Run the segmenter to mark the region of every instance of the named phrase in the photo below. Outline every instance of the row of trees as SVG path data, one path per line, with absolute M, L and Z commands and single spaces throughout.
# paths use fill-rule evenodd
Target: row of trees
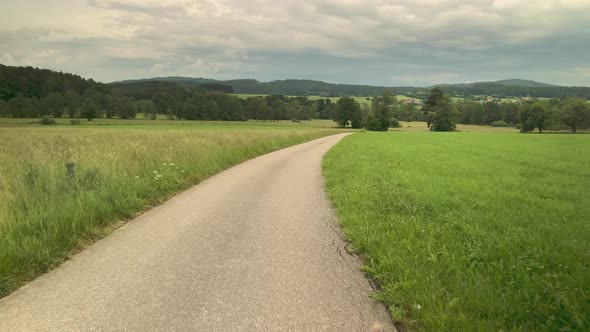
M 386 91 L 383 96 L 373 97 L 371 108 L 363 110 L 358 102 L 348 97 L 341 98 L 336 104 L 334 120 L 341 128 L 349 125 L 353 128 L 365 127 L 369 130 L 380 131 L 386 131 L 390 127 L 400 126 L 398 120 L 405 121 L 425 121 L 429 129 L 433 131 L 454 131 L 457 123 L 464 124 L 489 125 L 501 127 L 515 126 L 523 132 L 550 130 L 559 130 L 569 128 L 574 134 L 579 129 L 585 129 L 590 128 L 590 103 L 585 99 L 574 97 L 570 97 L 562 99 L 540 100 L 532 99 L 523 103 L 507 102 L 500 103 L 496 102 L 481 103 L 467 100 L 455 103 L 438 88 L 434 88 L 420 110 L 413 104 L 399 104 L 393 93 Z
M 390 91 L 386 90 L 382 96 L 372 97 L 371 107 L 363 109 L 359 103 L 352 98 L 348 97 L 340 98 L 336 104 L 334 115 L 334 120 L 340 127 L 365 128 L 371 131 L 386 131 L 391 127 L 400 127 L 399 121 L 426 121 L 428 128 L 434 131 L 451 131 L 455 129 L 456 121 L 456 111 L 449 98 L 439 89 L 435 88 L 431 92 L 430 96 L 420 111 L 414 104 L 399 104 L 394 94 Z
M 579 129 L 584 129 L 590 127 L 590 105 L 585 99 L 574 97 L 569 97 L 564 99 L 537 100 L 533 99 L 523 103 L 505 102 L 500 103 L 494 102 L 479 103 L 467 100 L 456 104 L 457 112 L 457 122 L 463 124 L 467 124 L 501 126 L 519 126 L 522 132 L 532 131 L 536 129 L 541 132 L 546 129 L 557 130 L 568 128 L 575 132 Z
M 69 90 L 64 93 L 52 92 L 41 98 L 20 95 L 10 99 L 6 102 L 0 99 L 0 116 L 20 118 L 33 118 L 45 116 L 94 119 L 118 117 L 124 119 L 134 119 L 138 113 L 143 113 L 144 117 L 150 119 L 156 119 L 158 114 L 164 114 L 170 119 L 205 120 L 219 120 L 240 121 L 249 119 L 264 120 L 306 120 L 315 118 L 324 119 L 332 119 L 335 106 L 330 99 L 311 100 L 306 97 L 289 97 L 278 95 L 259 97 L 251 97 L 244 100 L 232 95 L 215 91 L 204 91 L 198 90 L 184 96 L 180 96 L 167 92 L 156 92 L 148 99 L 137 99 L 119 93 L 113 94 L 104 94 L 94 88 L 88 88 L 81 95 L 73 90 Z

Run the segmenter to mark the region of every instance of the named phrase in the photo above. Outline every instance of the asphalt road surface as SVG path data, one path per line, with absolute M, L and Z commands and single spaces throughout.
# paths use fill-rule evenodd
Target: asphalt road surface
M 323 138 L 268 154 L 246 162 L 214 176 L 133 220 L 106 238 L 94 244 L 58 268 L 32 282 L 0 301 L 0 331 L 86 331 L 90 330 L 133 331 L 389 331 L 395 329 L 384 306 L 369 297 L 372 288 L 360 270 L 361 264 L 357 258 L 348 254 L 338 223 L 326 195 L 321 170 L 321 160 L 325 153 L 346 134 L 340 134 Z

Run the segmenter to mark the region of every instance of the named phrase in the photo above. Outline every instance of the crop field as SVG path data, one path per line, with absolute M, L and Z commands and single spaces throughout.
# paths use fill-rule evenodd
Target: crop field
M 365 258 L 366 270 L 382 287 L 376 297 L 386 303 L 394 319 L 410 330 L 445 331 L 589 331 L 590 325 L 590 135 L 547 135 L 471 132 L 451 133 L 390 132 L 386 133 L 359 133 L 345 138 L 327 154 L 323 166 L 329 192 L 353 249 Z
M 266 123 L 260 122 L 228 123 L 206 122 L 168 122 L 131 120 L 95 120 L 92 125 L 67 125 L 45 126 L 28 123 L 32 120 L 1 119 L 0 140 L 0 297 L 8 293 L 66 259 L 71 253 L 105 234 L 123 220 L 220 171 L 245 160 L 281 148 L 338 132 L 329 128 L 302 126 L 285 122 Z M 74 175 L 68 175 L 66 163 L 75 162 Z

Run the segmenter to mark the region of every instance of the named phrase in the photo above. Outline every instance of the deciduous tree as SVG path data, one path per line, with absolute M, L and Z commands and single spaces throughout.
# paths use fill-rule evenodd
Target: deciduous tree
M 586 100 L 579 98 L 571 97 L 564 100 L 559 104 L 559 108 L 561 112 L 560 116 L 560 120 L 566 125 L 571 128 L 572 132 L 576 133 L 579 128 L 584 128 L 590 125 L 590 104 Z

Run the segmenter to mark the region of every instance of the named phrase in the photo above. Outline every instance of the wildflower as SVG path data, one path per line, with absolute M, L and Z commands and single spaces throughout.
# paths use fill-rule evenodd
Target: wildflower
M 175 166 L 175 164 L 174 163 L 170 163 L 169 166 Z
M 163 163 L 163 166 L 166 166 L 167 164 L 168 163 Z
M 135 179 L 138 180 L 141 178 L 139 176 L 135 176 Z
M 421 310 L 422 308 L 423 307 L 419 304 L 415 304 L 414 307 L 416 310 Z

